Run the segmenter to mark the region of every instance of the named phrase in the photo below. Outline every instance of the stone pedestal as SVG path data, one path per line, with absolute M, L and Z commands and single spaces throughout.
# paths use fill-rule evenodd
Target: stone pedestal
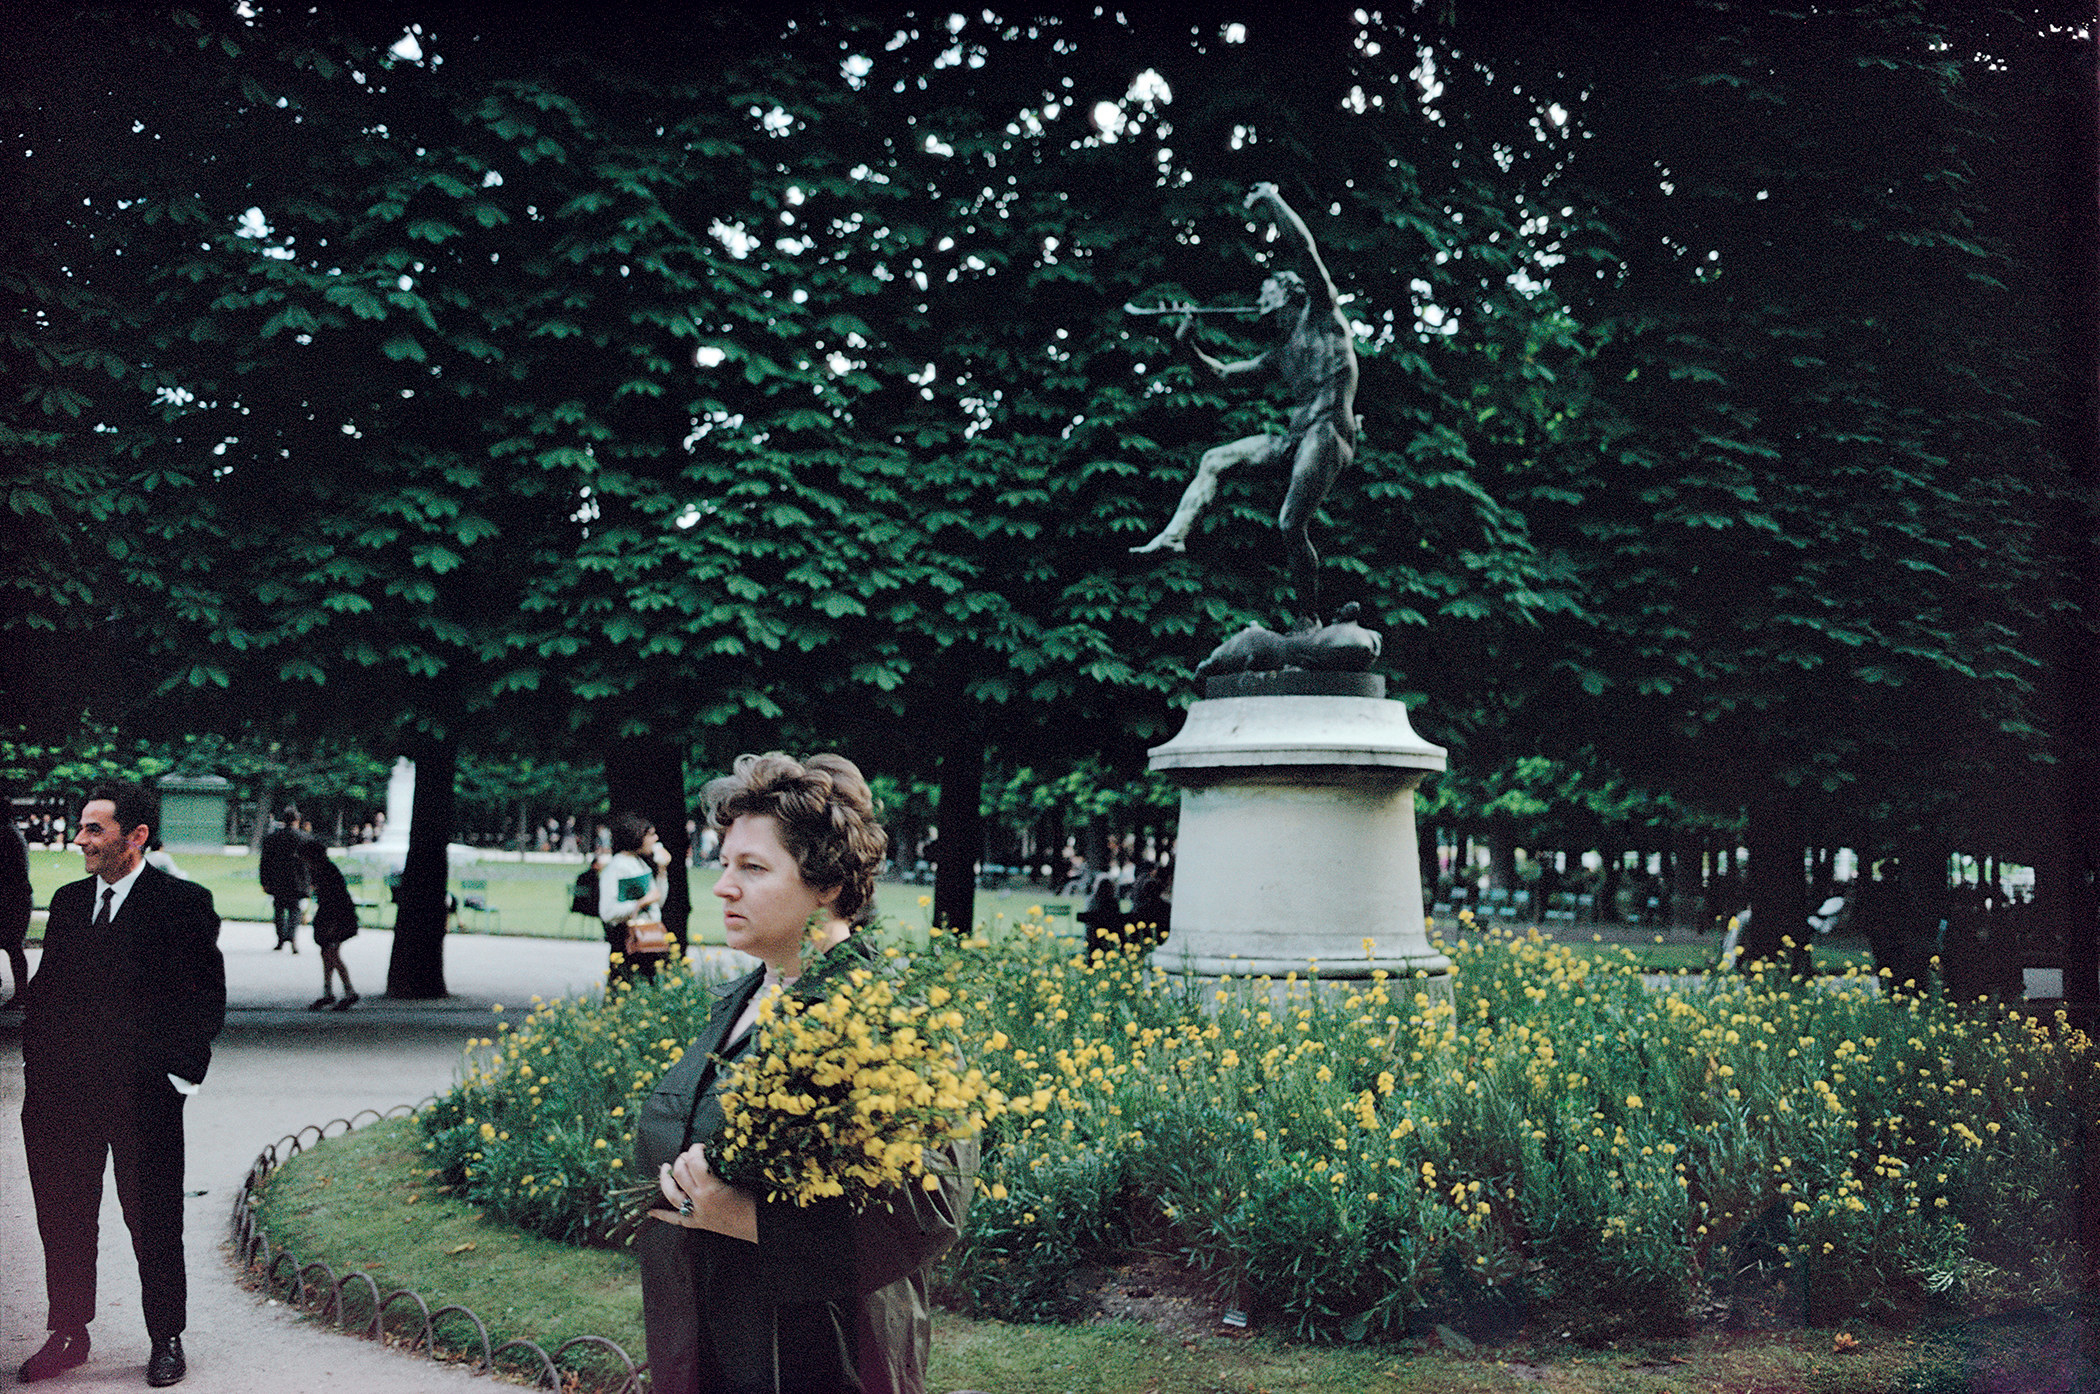
M 1425 932 L 1413 792 L 1425 774 L 1446 768 L 1446 752 L 1415 735 L 1403 703 L 1385 699 L 1382 676 L 1288 671 L 1212 679 L 1175 739 L 1150 751 L 1151 765 L 1183 788 L 1174 866 L 1172 935 L 1153 955 L 1161 968 L 1207 976 L 1319 972 L 1323 979 L 1447 972 L 1450 962 L 1431 948 Z

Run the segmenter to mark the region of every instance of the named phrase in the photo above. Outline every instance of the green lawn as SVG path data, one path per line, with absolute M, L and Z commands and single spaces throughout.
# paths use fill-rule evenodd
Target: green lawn
M 1659 942 L 1654 934 L 1623 928 L 1605 934 L 1600 942 L 1587 933 L 1572 934 L 1564 930 L 1554 937 L 1585 956 L 1618 958 L 1623 949 L 1646 971 L 1675 973 L 1704 971 L 1716 966 L 1721 949 L 1721 936 L 1716 934 L 1698 938 L 1668 937 Z M 1872 957 L 1863 940 L 1849 937 L 1816 942 L 1810 949 L 1815 973 L 1840 976 L 1852 968 L 1872 972 Z
M 451 888 L 458 894 L 463 880 L 486 880 L 486 899 L 498 916 L 492 920 L 469 914 L 463 927 L 468 932 L 500 929 L 503 934 L 596 940 L 603 934 L 597 920 L 568 913 L 571 884 L 583 865 L 581 859 L 569 864 L 522 863 L 514 861 L 458 863 L 452 867 Z M 185 854 L 176 859 L 184 872 L 210 889 L 223 919 L 269 921 L 272 908 L 258 881 L 256 856 Z M 1017 921 L 1033 906 L 1062 904 L 1076 911 L 1077 901 L 1051 897 L 1039 890 L 981 891 L 975 910 L 980 922 Z M 36 906 L 45 907 L 55 888 L 83 875 L 78 852 L 31 851 L 30 862 Z M 929 912 L 919 901 L 931 895 L 928 887 L 886 883 L 878 886 L 877 903 L 887 919 L 906 928 L 924 928 Z M 710 893 L 719 871 L 711 866 L 692 871 L 696 941 L 721 944 L 720 918 Z M 388 892 L 377 875 L 368 875 L 361 893 L 384 901 Z M 346 872 L 356 869 L 355 860 L 344 861 Z
M 570 887 L 583 862 L 565 864 L 494 861 L 454 864 L 451 883 L 456 894 L 463 880 L 486 880 L 486 898 L 498 917 L 466 916 L 465 932 L 500 929 L 504 934 L 597 940 L 602 932 L 596 920 L 568 914 Z M 1624 945 L 1645 970 L 1661 972 L 1699 971 L 1712 966 L 1719 953 L 1721 935 L 1691 936 L 1680 931 L 1663 937 L 1625 926 L 1608 926 L 1602 931 L 1561 926 L 1553 936 L 1589 954 L 1615 954 Z M 211 888 L 220 914 L 226 919 L 268 921 L 272 909 L 258 882 L 256 856 L 185 854 L 177 862 L 193 879 Z M 975 902 L 978 922 L 996 926 L 1025 919 L 1032 907 L 1066 907 L 1056 922 L 1071 931 L 1080 900 L 1026 888 L 980 892 Z M 877 902 L 886 920 L 909 931 L 922 931 L 929 918 L 930 887 L 885 882 L 878 886 Z M 30 861 L 37 906 L 45 906 L 56 887 L 82 875 L 78 852 L 31 851 Z M 695 942 L 721 944 L 721 927 L 709 893 L 719 872 L 711 867 L 693 870 Z M 1863 943 L 1855 939 L 1814 945 L 1815 968 L 1821 973 L 1843 973 L 1849 965 L 1870 970 L 1872 961 Z M 361 888 L 366 897 L 384 900 L 387 892 L 375 874 Z M 1449 935 L 1457 926 L 1447 919 L 1437 926 Z
M 1695 1390 L 1775 1389 L 1807 1394 L 1878 1394 L 1893 1389 L 1967 1390 L 1971 1373 L 2024 1369 L 2059 1353 L 2050 1346 L 2056 1327 L 2040 1328 L 2018 1350 L 1982 1350 L 1968 1332 L 1906 1333 L 1859 1325 L 1845 1333 L 1849 1347 L 1827 1330 L 1732 1332 L 1581 1348 L 1544 1329 L 1507 1343 L 1452 1349 L 1422 1337 L 1394 1346 L 1299 1345 L 1264 1336 L 1187 1334 L 1124 1322 L 1070 1326 L 1028 1326 L 976 1321 L 938 1312 L 928 1388 L 996 1390 L 1006 1394 L 1357 1394 L 1404 1389 L 1420 1394 L 1500 1394 L 1533 1387 L 1571 1394 L 1680 1394 Z M 610 1337 L 642 1360 L 639 1279 L 627 1252 L 563 1246 L 487 1220 L 433 1182 L 415 1124 L 404 1120 L 376 1125 L 308 1149 L 273 1174 L 259 1206 L 265 1233 L 301 1258 L 371 1275 L 383 1292 L 404 1286 L 420 1291 L 432 1307 L 458 1302 L 480 1313 L 496 1342 L 524 1335 L 548 1347 L 583 1333 Z M 585 1389 L 608 1387 L 613 1370 L 601 1363 L 580 1381 Z

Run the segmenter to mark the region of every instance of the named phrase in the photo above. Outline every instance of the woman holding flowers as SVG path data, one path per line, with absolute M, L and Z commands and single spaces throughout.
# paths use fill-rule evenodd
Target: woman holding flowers
M 874 880 L 887 846 L 866 782 L 851 761 L 826 753 L 803 762 L 777 754 L 739 756 L 733 774 L 710 783 L 704 794 L 708 823 L 722 834 L 719 897 L 728 945 L 760 960 L 761 966 L 726 989 L 703 1032 L 647 1099 L 635 1134 L 637 1166 L 658 1176 L 664 1202 L 638 1236 L 652 1387 L 656 1394 L 744 1394 L 857 1390 L 877 1394 L 920 1392 L 930 1340 L 926 1274 L 958 1233 L 974 1164 L 974 1144 L 952 1144 L 928 1187 L 906 1184 L 812 1201 L 768 1197 L 764 1183 L 716 1173 L 726 1121 L 722 1092 L 727 1075 L 765 1045 L 760 1011 L 767 998 L 842 978 L 882 957 L 858 931 L 874 918 Z

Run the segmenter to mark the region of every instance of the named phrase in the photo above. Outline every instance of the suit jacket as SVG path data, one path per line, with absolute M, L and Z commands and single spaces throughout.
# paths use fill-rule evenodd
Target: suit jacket
M 217 944 L 220 921 L 208 889 L 146 865 L 110 926 L 98 930 L 91 923 L 99 882 L 91 877 L 62 886 L 52 897 L 41 963 L 26 992 L 22 1050 L 28 1082 L 45 1084 L 89 1074 L 84 1065 L 92 1054 L 124 1053 L 134 1069 L 150 1078 L 164 1073 L 202 1083 L 210 1064 L 212 1042 L 223 1026 L 226 1000 L 224 961 Z M 103 1011 L 114 992 L 129 1029 L 111 1033 Z
M 295 828 L 281 827 L 267 834 L 259 844 L 259 880 L 265 892 L 275 900 L 291 900 L 303 898 L 309 892 L 310 882 L 300 849 L 309 839 Z

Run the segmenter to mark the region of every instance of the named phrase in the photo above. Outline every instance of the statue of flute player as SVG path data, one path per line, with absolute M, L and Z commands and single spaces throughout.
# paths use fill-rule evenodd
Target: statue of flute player
M 1234 362 L 1217 360 L 1188 340 L 1193 319 L 1184 308 L 1176 342 L 1188 342 L 1197 359 L 1222 381 L 1264 370 L 1278 374 L 1296 399 L 1285 433 L 1250 436 L 1206 451 L 1171 520 L 1158 536 L 1131 551 L 1185 550 L 1188 534 L 1217 491 L 1219 475 L 1239 463 L 1288 462 L 1291 476 L 1277 522 L 1284 535 L 1298 628 L 1307 629 L 1320 625 L 1318 557 L 1309 534 L 1311 520 L 1336 478 L 1354 456 L 1359 426 L 1352 405 L 1359 377 L 1350 328 L 1340 308 L 1338 294 L 1307 227 L 1271 182 L 1257 183 L 1242 202 L 1249 211 L 1267 203 L 1276 222 L 1301 242 L 1307 268 L 1316 288 L 1294 271 L 1278 271 L 1263 282 L 1256 310 L 1265 316 L 1278 314 L 1279 341 L 1255 357 Z

